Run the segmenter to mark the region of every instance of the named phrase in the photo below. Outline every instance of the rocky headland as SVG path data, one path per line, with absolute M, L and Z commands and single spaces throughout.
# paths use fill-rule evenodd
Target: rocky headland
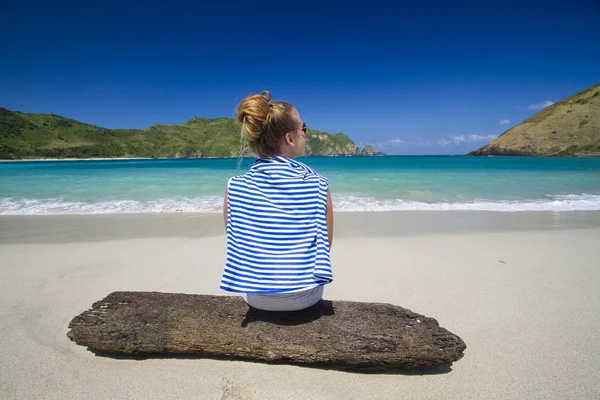
M 486 156 L 490 155 L 503 156 L 600 156 L 600 84 L 596 84 L 578 93 L 552 105 L 542 110 L 518 125 L 506 131 L 493 141 L 479 149 L 468 154 L 475 156 Z
M 51 114 L 31 114 L 0 108 L 0 159 L 63 158 L 188 158 L 253 156 L 240 140 L 240 128 L 232 118 L 201 118 L 195 117 L 184 123 L 171 125 L 157 124 L 145 129 L 108 129 Z M 310 156 L 354 155 L 378 155 L 368 146 L 361 152 L 357 145 L 344 133 L 330 133 L 308 129 L 306 154 Z

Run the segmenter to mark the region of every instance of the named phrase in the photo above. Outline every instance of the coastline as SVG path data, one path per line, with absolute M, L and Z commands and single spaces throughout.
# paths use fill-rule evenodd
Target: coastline
M 118 157 L 116 158 L 51 158 L 29 159 L 15 159 L 17 160 L 0 159 L 0 163 L 23 162 L 34 162 L 57 161 L 99 161 L 122 160 L 147 160 L 162 159 L 160 158 L 155 158 L 133 157 Z
M 63 161 L 100 161 L 123 160 L 155 160 L 200 159 L 234 159 L 243 158 L 254 159 L 258 157 L 255 155 L 245 155 L 243 156 L 204 157 L 206 156 L 200 157 L 115 157 L 85 158 L 43 158 L 21 159 L 0 159 L 0 163 L 23 162 Z M 386 154 L 332 154 L 328 155 L 307 155 L 300 158 L 321 157 L 386 157 L 391 156 Z M 459 156 L 464 156 L 462 155 L 439 155 L 443 157 L 446 156 L 450 157 Z M 412 157 L 414 156 L 403 156 L 401 157 Z M 415 157 L 420 157 L 419 155 L 415 155 Z
M 541 154 L 519 155 L 495 155 L 461 154 L 420 155 L 406 155 L 384 154 L 342 154 L 320 155 L 307 155 L 303 157 L 311 158 L 312 157 L 463 157 L 482 158 L 487 157 L 510 158 L 600 158 L 600 153 L 593 153 L 562 155 L 545 155 Z M 237 156 L 223 157 L 111 157 L 89 158 L 43 158 L 21 159 L 0 159 L 0 163 L 36 162 L 53 161 L 100 161 L 123 160 L 166 160 L 189 159 L 221 159 L 256 158 L 256 156 L 245 155 L 241 157 Z
M 0 398 L 167 398 L 240 399 L 388 399 L 400 396 L 412 399 L 590 399 L 599 397 L 600 363 L 596 355 L 600 350 L 596 334 L 600 329 L 600 267 L 600 212 L 532 213 L 439 212 L 337 213 L 332 254 L 335 281 L 325 288 L 325 299 L 346 300 L 396 304 L 436 319 L 441 326 L 460 336 L 467 345 L 465 357 L 446 369 L 399 374 L 364 374 L 317 368 L 212 359 L 174 358 L 131 359 L 98 355 L 68 341 L 68 321 L 115 290 L 136 290 L 199 294 L 230 295 L 217 289 L 225 254 L 224 223 L 220 214 L 157 214 L 65 216 L 0 217 L 0 298 L 3 339 L 0 349 Z

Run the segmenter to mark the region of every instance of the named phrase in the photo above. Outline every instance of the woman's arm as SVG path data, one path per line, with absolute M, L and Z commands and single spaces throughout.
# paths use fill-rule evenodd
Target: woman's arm
M 223 213 L 225 229 L 227 229 L 227 206 L 228 192 L 228 188 L 226 188 L 225 197 L 224 195 Z
M 326 216 L 326 220 L 328 233 L 328 237 L 329 247 L 331 248 L 333 240 L 334 223 L 333 222 L 333 207 L 329 189 L 328 189 L 327 193 Z

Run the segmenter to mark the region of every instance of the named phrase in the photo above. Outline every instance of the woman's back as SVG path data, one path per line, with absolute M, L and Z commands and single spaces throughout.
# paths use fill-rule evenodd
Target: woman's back
M 304 290 L 332 281 L 329 251 L 326 212 L 328 193 L 328 183 L 326 179 L 302 163 L 282 157 L 259 158 L 246 174 L 232 178 L 228 183 L 227 214 L 227 260 L 221 286 L 224 290 L 248 293 L 277 293 Z

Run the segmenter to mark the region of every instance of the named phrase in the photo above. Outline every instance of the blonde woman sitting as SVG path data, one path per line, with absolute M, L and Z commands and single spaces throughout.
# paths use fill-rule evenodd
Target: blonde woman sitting
M 242 124 L 242 133 L 247 139 L 250 147 L 259 157 L 246 174 L 231 178 L 228 183 L 224 203 L 224 213 L 227 235 L 227 251 L 226 262 L 220 289 L 241 293 L 248 305 L 257 309 L 272 311 L 292 311 L 304 309 L 318 303 L 322 298 L 324 285 L 333 280 L 330 259 L 330 251 L 333 233 L 333 213 L 327 178 L 323 177 L 306 165 L 293 159 L 305 155 L 306 135 L 307 129 L 296 109 L 289 103 L 272 101 L 270 93 L 265 91 L 261 94 L 252 94 L 240 102 L 236 111 L 236 120 Z

